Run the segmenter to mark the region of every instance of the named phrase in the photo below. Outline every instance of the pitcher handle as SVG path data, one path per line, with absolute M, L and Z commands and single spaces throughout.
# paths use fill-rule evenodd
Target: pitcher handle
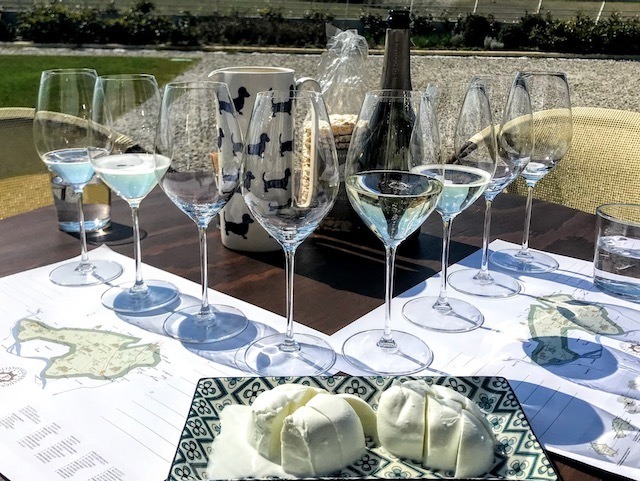
M 321 88 L 318 82 L 314 79 L 310 77 L 303 77 L 296 80 L 295 85 L 295 90 L 302 90 L 302 89 L 314 91 L 319 93 L 321 92 Z

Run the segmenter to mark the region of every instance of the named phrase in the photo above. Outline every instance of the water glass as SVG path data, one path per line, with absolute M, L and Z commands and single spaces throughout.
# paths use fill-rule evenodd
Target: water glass
M 605 204 L 596 208 L 597 226 L 596 243 L 594 261 L 594 284 L 608 294 L 626 299 L 635 302 L 640 302 L 640 205 L 634 204 Z

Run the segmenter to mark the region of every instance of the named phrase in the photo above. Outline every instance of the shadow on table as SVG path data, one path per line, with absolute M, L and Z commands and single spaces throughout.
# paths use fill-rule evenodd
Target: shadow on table
M 206 359 L 225 366 L 239 369 L 249 374 L 253 374 L 244 362 L 244 353 L 247 347 L 256 340 L 266 336 L 276 334 L 278 331 L 267 325 L 249 319 L 248 327 L 240 334 L 228 340 L 211 343 L 192 343 L 182 342 L 183 346 L 191 352 Z
M 88 243 L 95 245 L 100 245 L 105 244 L 115 246 L 129 244 L 133 242 L 133 228 L 130 226 L 112 222 L 107 228 L 92 232 L 87 232 L 86 234 Z M 79 240 L 80 236 L 79 232 L 66 232 L 71 236 Z M 140 239 L 142 240 L 147 237 L 147 232 L 141 228 L 140 233 Z
M 300 246 L 296 255 L 296 274 L 315 280 L 339 290 L 346 290 L 373 298 L 384 299 L 385 254 L 382 242 L 370 235 L 359 237 L 352 234 L 337 233 L 335 234 L 315 234 Z M 403 292 L 437 273 L 440 269 L 442 242 L 440 237 L 421 233 L 418 239 L 409 239 L 398 248 L 394 282 L 394 292 L 398 293 Z M 284 266 L 283 253 L 276 251 L 269 253 L 243 253 L 249 257 L 274 266 Z M 455 242 L 451 243 L 451 264 L 476 251 L 477 247 Z M 434 269 L 427 267 L 426 263 L 438 266 Z
M 615 417 L 612 414 L 590 405 L 585 401 L 573 396 L 540 385 L 523 382 L 510 381 L 518 399 L 525 412 L 533 430 L 541 443 L 559 446 L 572 446 L 589 443 L 593 444 L 606 430 L 610 430 Z

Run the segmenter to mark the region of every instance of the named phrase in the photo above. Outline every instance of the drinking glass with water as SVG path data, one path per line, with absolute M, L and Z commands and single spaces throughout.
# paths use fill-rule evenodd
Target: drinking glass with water
M 597 232 L 594 262 L 594 284 L 606 293 L 640 303 L 640 205 L 632 204 L 606 204 L 600 206 L 596 209 L 597 223 Z

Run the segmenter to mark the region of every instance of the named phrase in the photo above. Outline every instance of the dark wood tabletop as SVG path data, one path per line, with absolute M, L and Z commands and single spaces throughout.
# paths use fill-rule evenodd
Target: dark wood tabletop
M 319 232 L 301 245 L 296 256 L 295 307 L 296 320 L 330 335 L 383 303 L 384 251 L 381 244 L 370 233 L 342 234 Z M 263 253 L 240 253 L 222 247 L 218 230 L 212 226 L 209 230 L 209 287 L 279 314 L 285 315 L 284 282 L 284 258 L 281 252 Z M 144 262 L 199 283 L 200 277 L 197 230 L 194 224 L 168 200 L 157 188 L 140 206 L 140 220 L 144 235 L 142 245 Z M 78 237 L 58 231 L 54 209 L 50 206 L 0 221 L 0 277 L 62 260 L 80 254 Z M 534 201 L 530 247 L 586 260 L 593 259 L 595 219 L 592 215 L 547 202 Z M 401 246 L 398 253 L 395 293 L 402 293 L 440 270 L 441 235 L 442 223 L 435 213 L 424 225 L 420 235 Z M 481 247 L 484 204 L 480 199 L 455 219 L 453 226 L 450 260 L 453 264 Z M 522 240 L 525 198 L 503 193 L 495 199 L 492 223 L 492 237 L 518 243 Z M 130 210 L 124 202 L 114 198 L 112 208 L 112 228 L 107 237 L 95 239 L 94 247 L 104 240 L 115 251 L 132 257 Z M 622 480 L 627 479 L 601 472 L 589 466 L 550 454 L 564 481 Z

